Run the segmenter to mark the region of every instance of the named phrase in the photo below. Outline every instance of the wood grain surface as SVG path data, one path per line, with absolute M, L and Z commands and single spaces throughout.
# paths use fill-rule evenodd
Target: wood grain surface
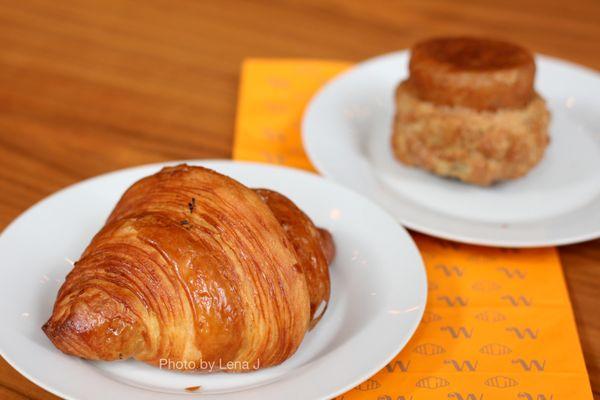
M 65 186 L 100 173 L 138 164 L 177 159 L 230 157 L 240 65 L 244 57 L 310 57 L 356 61 L 401 48 L 427 36 L 443 34 L 486 34 L 519 42 L 533 50 L 600 69 L 600 4 L 597 0 L 543 1 L 363 1 L 359 0 L 297 1 L 126 1 L 30 1 L 0 0 L 0 229 L 38 200 Z M 561 255 L 594 392 L 600 399 L 600 240 L 560 248 Z M 12 369 L 4 360 L 0 360 L 0 399 L 56 399 Z

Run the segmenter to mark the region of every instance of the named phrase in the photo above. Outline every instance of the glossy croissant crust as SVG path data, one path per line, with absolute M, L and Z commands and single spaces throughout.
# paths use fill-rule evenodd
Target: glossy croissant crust
M 92 241 L 67 277 L 58 294 L 51 317 L 42 329 L 57 348 L 68 354 L 94 360 L 112 360 L 134 358 L 154 365 L 185 369 L 205 369 L 227 365 L 230 371 L 244 371 L 248 366 L 265 367 L 281 363 L 295 352 L 308 329 L 317 322 L 326 308 L 330 292 L 328 265 L 334 256 L 334 246 L 331 234 L 319 228 L 291 201 L 279 193 L 264 189 L 250 189 L 230 178 L 205 168 L 181 165 L 167 168 L 132 185 L 121 198 L 104 226 Z

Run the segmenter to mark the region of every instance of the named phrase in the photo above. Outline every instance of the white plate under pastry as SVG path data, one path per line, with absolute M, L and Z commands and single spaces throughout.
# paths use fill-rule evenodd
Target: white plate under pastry
M 0 333 L 0 353 L 9 363 L 30 380 L 49 391 L 68 399 L 186 399 L 195 394 L 205 399 L 328 399 L 353 387 L 377 372 L 401 350 L 416 329 L 424 310 L 427 292 L 425 271 L 419 252 L 408 234 L 393 218 L 372 202 L 343 187 L 312 174 L 294 169 L 259 164 L 227 161 L 187 161 L 188 164 L 202 165 L 232 177 L 248 186 L 274 189 L 289 197 L 319 225 L 331 231 L 336 245 L 336 258 L 330 269 L 332 290 L 329 306 L 321 321 L 307 334 L 296 354 L 279 366 L 241 374 L 224 373 L 198 374 L 166 371 L 133 360 L 112 362 L 91 362 L 65 355 L 55 348 L 40 329 L 50 315 L 59 288 L 72 266 L 68 260 L 77 260 L 93 236 L 101 227 L 123 192 L 138 179 L 153 174 L 166 164 L 155 164 L 118 171 L 87 180 L 60 191 L 35 205 L 10 224 L 0 237 L 0 252 L 4 271 L 0 286 L 0 314 L 3 318 Z M 184 389 L 201 386 L 197 392 L 189 393 Z
M 514 247 L 529 247 L 568 244 L 600 237 L 600 116 L 597 111 L 600 103 L 600 74 L 580 66 L 545 56 L 537 55 L 536 89 L 546 100 L 552 114 L 550 130 L 551 142 L 542 161 L 525 177 L 484 188 L 446 179 L 418 169 L 402 165 L 393 158 L 390 142 L 394 107 L 393 94 L 398 83 L 407 77 L 409 51 L 400 51 L 371 59 L 358 65 L 332 80 L 313 98 L 305 112 L 302 128 L 304 146 L 313 165 L 324 175 L 371 198 L 389 211 L 404 225 L 417 231 L 444 238 L 474 244 Z

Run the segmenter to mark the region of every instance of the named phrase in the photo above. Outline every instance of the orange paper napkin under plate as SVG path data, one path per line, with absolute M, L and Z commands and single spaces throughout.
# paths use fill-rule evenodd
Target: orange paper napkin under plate
M 454 243 L 418 234 L 412 235 L 424 259 L 429 280 L 428 304 L 423 319 L 413 338 L 395 359 L 374 376 L 338 398 L 342 399 L 411 400 L 445 399 L 468 400 L 520 399 L 527 400 L 593 399 L 559 259 L 555 248 L 513 250 L 481 247 Z M 350 63 L 308 60 L 251 59 L 243 63 L 233 155 L 235 159 L 266 162 L 313 170 L 303 150 L 300 132 L 300 123 L 305 106 L 317 90 L 332 77 L 351 66 Z

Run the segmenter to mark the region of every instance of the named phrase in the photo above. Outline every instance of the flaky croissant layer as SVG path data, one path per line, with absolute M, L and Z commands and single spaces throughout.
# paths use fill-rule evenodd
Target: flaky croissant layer
M 279 193 L 263 189 L 252 190 L 232 179 L 206 168 L 182 165 L 167 168 L 132 185 L 124 194 L 101 230 L 97 234 L 67 277 L 58 294 L 51 317 L 42 329 L 57 348 L 68 354 L 94 360 L 112 360 L 134 358 L 160 367 L 205 370 L 226 368 L 230 371 L 244 371 L 249 365 L 255 368 L 276 365 L 290 357 L 299 346 L 307 330 L 319 320 L 329 300 L 329 279 L 328 266 L 334 255 L 334 244 L 329 232 L 315 227 L 311 220 L 288 199 Z

